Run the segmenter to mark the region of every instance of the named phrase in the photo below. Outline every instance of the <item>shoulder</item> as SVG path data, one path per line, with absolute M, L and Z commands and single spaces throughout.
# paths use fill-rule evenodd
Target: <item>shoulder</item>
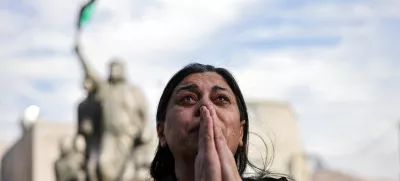
M 86 100 L 84 100 L 78 104 L 78 109 L 80 110 L 84 108 L 85 106 Z
M 79 109 L 83 109 L 87 107 L 91 102 L 91 100 L 90 102 L 87 98 L 83 100 L 79 103 L 78 108 Z

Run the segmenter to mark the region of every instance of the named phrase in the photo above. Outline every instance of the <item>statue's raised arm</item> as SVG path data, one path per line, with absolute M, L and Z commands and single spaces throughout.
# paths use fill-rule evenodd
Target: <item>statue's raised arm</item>
M 75 51 L 78 57 L 79 61 L 80 62 L 83 69 L 84 69 L 85 77 L 89 78 L 93 80 L 96 85 L 100 84 L 103 80 L 97 72 L 90 66 L 85 58 L 86 57 L 83 57 L 81 48 L 78 41 L 77 42 L 75 46 Z

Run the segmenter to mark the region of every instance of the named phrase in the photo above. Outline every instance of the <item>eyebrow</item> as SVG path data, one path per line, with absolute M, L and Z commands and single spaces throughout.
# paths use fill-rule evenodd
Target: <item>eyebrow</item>
M 227 89 L 216 85 L 212 87 L 212 92 L 219 91 L 217 90 L 227 91 Z
M 179 92 L 183 90 L 191 90 L 198 89 L 198 86 L 195 84 L 188 84 L 190 85 L 185 85 L 178 88 L 176 92 L 178 93 Z
M 194 90 L 199 88 L 198 85 L 194 84 L 188 84 L 190 85 L 185 85 L 178 88 L 176 92 L 177 93 L 184 90 Z M 214 92 L 219 91 L 217 90 L 227 91 L 229 90 L 225 88 L 217 85 L 216 85 L 214 86 L 213 86 L 211 91 Z

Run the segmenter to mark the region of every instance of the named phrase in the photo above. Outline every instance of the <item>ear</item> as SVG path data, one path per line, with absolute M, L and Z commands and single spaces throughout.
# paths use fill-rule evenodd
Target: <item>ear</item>
M 163 147 L 167 146 L 167 143 L 164 132 L 164 121 L 159 121 L 158 123 L 157 121 L 157 126 L 156 126 L 158 138 L 159 138 L 159 143 L 161 147 Z
M 245 120 L 242 120 L 240 123 L 240 134 L 239 132 L 240 136 L 239 134 L 240 139 L 239 142 L 239 146 L 243 146 L 244 143 L 243 142 L 244 130 L 245 122 L 246 124 Z

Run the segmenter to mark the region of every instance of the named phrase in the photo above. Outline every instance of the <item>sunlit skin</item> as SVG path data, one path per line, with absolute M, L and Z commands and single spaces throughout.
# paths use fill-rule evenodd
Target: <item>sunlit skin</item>
M 169 101 L 165 120 L 158 123 L 157 128 L 161 146 L 168 146 L 174 156 L 175 162 L 175 173 L 179 181 L 198 181 L 202 180 L 206 181 L 216 181 L 241 180 L 233 156 L 239 146 L 243 146 L 242 138 L 243 136 L 243 128 L 245 121 L 241 120 L 235 95 L 226 82 L 219 74 L 212 72 L 200 73 L 192 74 L 183 79 L 175 89 Z

